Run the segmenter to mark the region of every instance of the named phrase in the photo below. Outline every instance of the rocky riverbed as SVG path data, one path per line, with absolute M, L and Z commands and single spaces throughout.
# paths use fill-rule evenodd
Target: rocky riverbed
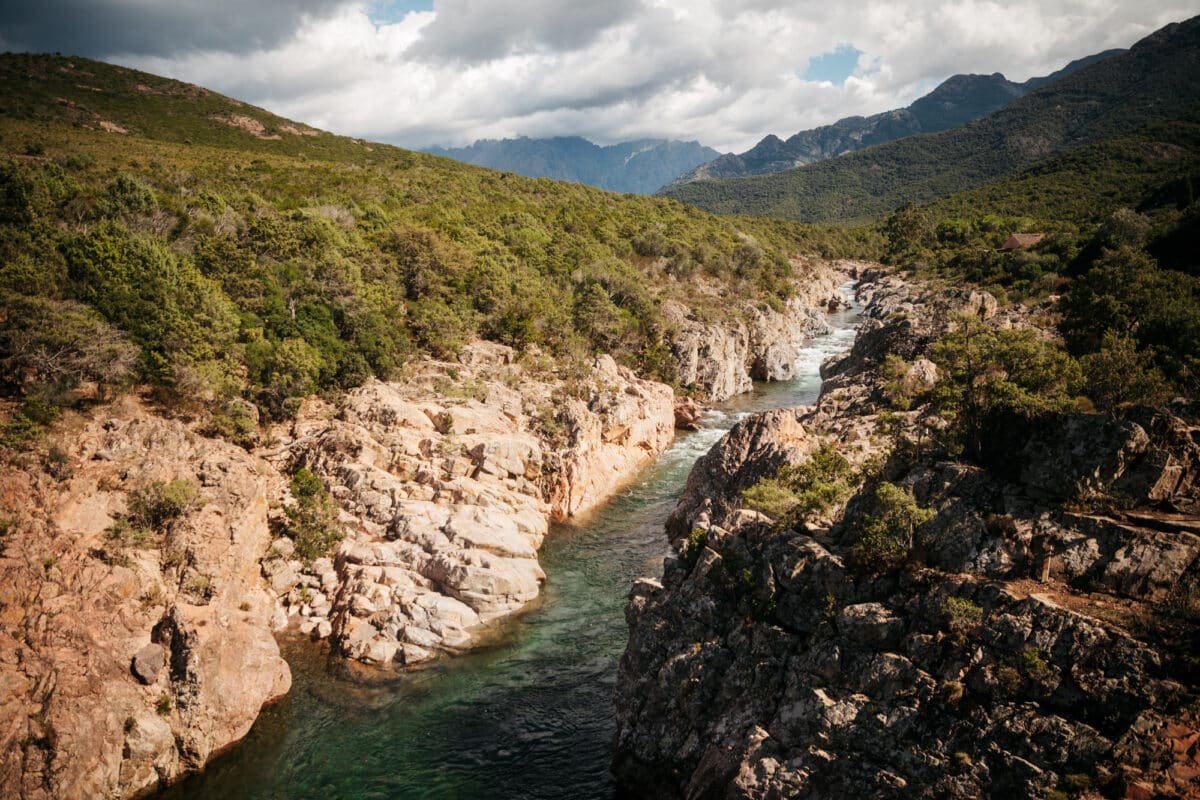
M 335 401 L 310 400 L 292 422 L 264 430 L 249 450 L 206 435 L 185 418 L 171 417 L 132 395 L 70 414 L 51 431 L 46 453 L 15 459 L 3 467 L 4 550 L 0 565 L 0 747 L 0 793 L 15 797 L 140 796 L 195 771 L 246 735 L 262 707 L 288 692 L 291 675 L 272 634 L 287 631 L 328 642 L 335 652 L 368 665 L 394 669 L 462 651 L 486 640 L 493 624 L 537 598 L 543 576 L 536 554 L 551 520 L 574 518 L 595 508 L 671 442 L 676 421 L 690 425 L 698 407 L 676 401 L 669 387 L 639 378 L 603 355 L 587 366 L 521 361 L 507 347 L 477 342 L 452 363 L 420 361 L 399 382 L 372 382 Z M 748 384 L 724 385 L 712 375 L 783 377 L 782 367 L 758 368 L 821 327 L 824 310 L 836 306 L 846 265 L 805 264 L 796 300 L 782 311 L 746 308 L 732 328 L 745 341 L 733 348 L 704 345 L 705 331 L 679 327 L 672 351 L 698 373 L 689 381 L 700 398 L 722 397 Z M 301 468 L 318 476 L 333 499 L 343 541 L 327 556 L 304 561 L 285 532 L 289 476 Z
M 885 357 L 903 358 L 912 396 L 920 398 L 938 377 L 927 350 L 965 312 L 999 328 L 1028 325 L 1048 308 L 1001 311 L 987 294 L 954 290 L 929 293 L 890 277 L 872 276 L 862 288 L 867 319 L 850 354 L 825 366 L 823 395 L 813 407 L 768 412 L 745 420 L 698 462 L 667 528 L 676 549 L 661 579 L 636 583 L 627 610 L 630 635 L 616 691 L 618 718 L 614 771 L 623 786 L 636 796 L 701 798 L 900 797 L 1194 797 L 1200 795 L 1200 728 L 1195 717 L 1200 571 L 1199 487 L 1200 433 L 1170 413 L 1134 410 L 1118 421 L 1082 412 L 1045 416 L 1034 422 L 996 418 L 986 426 L 978 462 L 911 452 L 874 467 L 926 509 L 904 567 L 858 563 L 850 550 L 867 519 L 872 497 L 866 487 L 827 513 L 782 528 L 742 506 L 741 492 L 785 465 L 805 463 L 828 442 L 853 464 L 863 465 L 894 446 L 878 423 L 913 436 L 935 424 L 920 400 L 907 412 L 888 408 Z

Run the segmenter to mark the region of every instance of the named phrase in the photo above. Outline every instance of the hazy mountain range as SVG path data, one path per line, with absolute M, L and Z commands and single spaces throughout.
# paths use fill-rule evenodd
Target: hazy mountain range
M 720 156 L 719 152 L 695 141 L 685 142 L 673 140 L 649 139 L 599 146 L 581 137 L 529 138 L 522 137 L 517 139 L 481 140 L 462 148 L 430 148 L 427 152 L 478 165 L 528 176 L 578 182 L 617 192 L 645 194 L 653 193 L 683 173 Z

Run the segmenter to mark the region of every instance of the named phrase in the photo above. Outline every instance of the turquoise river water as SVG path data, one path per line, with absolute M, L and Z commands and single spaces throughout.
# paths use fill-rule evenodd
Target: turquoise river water
M 164 799 L 298 800 L 302 798 L 474 800 L 478 798 L 563 798 L 586 800 L 619 797 L 608 770 L 615 723 L 612 698 L 616 667 L 628 637 L 623 612 L 631 579 L 643 575 L 659 575 L 668 546 L 662 527 L 695 461 L 740 419 L 759 410 L 813 403 L 820 389 L 819 363 L 852 343 L 857 315 L 848 311 L 832 317 L 834 332 L 811 341 L 799 361 L 796 381 L 757 385 L 753 392 L 730 401 L 708 415 L 701 431 L 679 435 L 674 444 L 609 503 L 578 524 L 554 526 L 539 555 L 547 577 L 541 599 L 504 625 L 493 644 L 426 669 L 371 683 L 351 675 L 324 649 L 307 641 L 284 639 L 282 649 L 293 670 L 294 685 L 286 699 L 265 710 L 244 742 L 201 774 L 167 791 Z

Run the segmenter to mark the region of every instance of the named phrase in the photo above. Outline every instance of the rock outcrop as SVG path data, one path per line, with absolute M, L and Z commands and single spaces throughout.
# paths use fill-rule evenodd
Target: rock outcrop
M 516 362 L 510 348 L 479 343 L 468 348 L 460 364 L 426 364 L 424 373 L 403 384 L 372 383 L 348 394 L 339 410 L 313 403 L 286 435 L 289 440 L 275 455 L 281 466 L 310 469 L 326 483 L 342 510 L 342 522 L 349 535 L 333 555 L 306 568 L 281 554 L 265 564 L 272 584 L 306 633 L 330 637 L 336 649 L 354 658 L 375 664 L 414 664 L 470 646 L 492 621 L 513 613 L 538 596 L 544 576 L 536 556 L 551 519 L 570 519 L 593 508 L 672 441 L 675 422 L 673 395 L 669 387 L 640 379 L 602 355 L 577 387 L 553 378 L 537 378 Z
M 677 379 L 680 386 L 690 387 L 710 402 L 719 402 L 751 389 L 753 381 L 781 381 L 795 378 L 795 364 L 800 348 L 805 341 L 828 330 L 824 313 L 845 306 L 845 298 L 838 290 L 861 266 L 852 262 L 819 263 L 797 262 L 792 266 L 801 276 L 795 282 L 793 295 L 781 310 L 737 301 L 742 313 L 734 315 L 734 320 L 719 323 L 701 321 L 692 310 L 676 302 L 665 303 L 664 315 L 674 328 L 671 346 L 677 365 Z
M 861 561 L 852 548 L 871 513 L 871 492 L 864 487 L 836 512 L 833 526 L 812 522 L 787 530 L 739 507 L 741 491 L 785 464 L 801 463 L 824 441 L 860 465 L 888 447 L 875 427 L 885 402 L 881 367 L 890 353 L 916 366 L 956 312 L 974 313 L 999 327 L 1025 324 L 1021 313 L 1000 309 L 982 293 L 922 294 L 894 278 L 878 278 L 867 288 L 867 319 L 851 352 L 825 366 L 826 384 L 817 406 L 749 417 L 697 464 L 669 527 L 678 553 L 667 561 L 662 579 L 636 582 L 626 611 L 631 635 L 619 672 L 614 772 L 621 784 L 637 796 L 702 798 L 865 797 L 1030 798 L 1098 792 L 1115 797 L 1200 797 L 1200 731 L 1189 708 L 1200 686 L 1194 665 L 1200 617 L 1200 490 L 1195 481 L 1200 431 L 1167 413 L 1134 412 L 1119 421 L 1076 412 L 1015 423 L 997 416 L 986 427 L 975 462 L 911 453 L 879 465 L 884 479 L 907 490 L 931 517 L 915 530 L 906 566 L 892 569 Z M 891 413 L 889 425 L 915 425 L 921 410 Z M 929 383 L 931 363 L 910 371 L 916 392 Z
M 640 379 L 602 355 L 582 377 L 535 376 L 515 363 L 511 349 L 479 343 L 468 347 L 459 364 L 425 363 L 406 383 L 371 383 L 348 394 L 337 408 L 317 400 L 256 455 L 154 414 L 132 398 L 67 419 L 49 442 L 57 454 L 56 478 L 30 455 L 3 468 L 4 556 L 0 563 L 0 681 L 4 723 L 0 727 L 0 795 L 16 797 L 134 797 L 175 781 L 245 736 L 263 705 L 288 692 L 291 675 L 271 632 L 293 625 L 350 657 L 375 664 L 411 664 L 469 647 L 487 630 L 487 623 L 515 612 L 537 596 L 543 576 L 536 555 L 551 519 L 572 519 L 599 504 L 673 439 L 675 419 L 671 388 Z M 302 562 L 290 537 L 279 536 L 289 474 L 304 466 L 320 477 L 336 501 L 346 538 L 330 556 Z
M 239 448 L 195 435 L 181 423 L 152 416 L 131 400 L 122 404 L 76 420 L 55 439 L 73 467 L 57 479 L 39 470 L 6 466 L 2 482 L 6 518 L 0 574 L 0 686 L 4 686 L 0 734 L 0 794 L 13 798 L 128 797 L 146 793 L 197 768 L 247 733 L 263 705 L 287 692 L 291 675 L 269 630 L 275 602 L 261 584 L 258 563 L 270 543 L 267 519 L 272 469 Z M 155 485 L 177 481 L 194 495 L 176 517 L 158 530 L 126 527 L 133 498 Z

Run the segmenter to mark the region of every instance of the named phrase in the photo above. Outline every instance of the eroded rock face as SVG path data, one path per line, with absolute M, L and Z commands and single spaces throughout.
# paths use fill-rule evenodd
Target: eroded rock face
M 677 363 L 677 379 L 680 385 L 692 387 L 710 402 L 718 402 L 751 389 L 753 380 L 768 381 L 790 380 L 795 377 L 795 362 L 802 344 L 813 336 L 828 331 L 824 313 L 840 308 L 845 301 L 838 289 L 860 266 L 849 262 L 822 264 L 797 261 L 792 265 L 797 275 L 794 294 L 781 310 L 733 301 L 742 308 L 734 321 L 712 323 L 697 319 L 692 310 L 672 301 L 664 306 L 664 315 L 676 330 L 672 337 L 672 350 Z
M 260 582 L 258 562 L 270 543 L 267 519 L 271 469 L 237 447 L 195 435 L 179 423 L 152 416 L 131 400 L 75 422 L 54 441 L 68 452 L 74 473 L 61 483 L 35 470 L 7 467 L 3 476 L 3 507 L 17 511 L 0 559 L 0 678 L 5 706 L 0 734 L 0 794 L 9 797 L 130 797 L 145 793 L 203 766 L 211 756 L 245 736 L 263 705 L 287 692 L 291 675 L 269 630 L 274 601 Z M 127 510 L 130 493 L 157 481 L 188 480 L 197 498 L 168 529 L 124 546 L 105 533 Z
M 742 490 L 829 442 L 856 464 L 883 448 L 874 423 L 884 403 L 879 368 L 890 353 L 909 361 L 915 396 L 937 376 L 922 357 L 957 312 L 975 313 L 999 327 L 1026 324 L 1018 312 L 1000 310 L 980 292 L 925 294 L 892 277 L 865 286 L 867 320 L 851 352 L 825 365 L 823 395 L 814 407 L 756 415 L 744 421 L 697 464 L 668 527 L 678 554 L 667 561 L 662 581 L 639 580 L 626 607 L 631 637 L 619 669 L 614 774 L 636 796 L 701 798 L 860 797 L 1035 798 L 1090 783 L 1111 797 L 1200 796 L 1199 730 L 1187 705 L 1198 684 L 1188 658 L 1199 642 L 1200 526 L 1197 515 L 1200 432 L 1170 414 L 1136 411 L 1119 420 L 1069 413 L 1018 423 L 997 417 L 985 432 L 979 464 L 924 457 L 889 460 L 883 474 L 935 513 L 912 536 L 919 561 L 903 569 L 876 569 L 849 558 L 870 502 L 861 492 L 834 513 L 834 523 L 809 520 L 803 530 L 780 530 L 738 505 Z M 891 424 L 915 424 L 916 411 L 897 413 Z
M 664 587 L 636 586 L 627 612 L 632 638 L 621 663 L 619 696 L 638 700 L 618 703 L 617 777 L 631 792 L 644 797 L 1039 797 L 1054 789 L 1065 775 L 1091 773 L 1146 710 L 1180 703 L 1184 689 L 1174 678 L 1178 665 L 1150 646 L 1035 594 L 1024 596 L 989 582 L 928 571 L 888 581 L 866 581 L 849 572 L 840 558 L 811 537 L 793 532 L 773 537 L 752 529 L 726 534 L 734 540 L 715 543 L 727 554 L 746 548 L 757 584 L 744 588 L 728 575 L 727 556 L 707 548 L 695 565 L 670 567 Z M 952 596 L 978 605 L 988 621 L 962 643 L 946 628 L 945 601 Z M 771 582 L 777 607 L 770 622 L 746 617 Z
M 293 440 L 277 456 L 294 467 L 306 467 L 321 477 L 337 500 L 348 537 L 327 562 L 305 569 L 282 556 L 264 565 L 271 582 L 301 617 L 301 631 L 331 638 L 335 647 L 348 656 L 374 664 L 413 664 L 472 646 L 489 622 L 513 613 L 538 596 L 544 576 L 536 556 L 551 519 L 568 519 L 591 510 L 672 441 L 675 422 L 674 399 L 670 387 L 639 379 L 606 356 L 598 357 L 582 387 L 568 394 L 560 381 L 537 378 L 518 364 L 509 348 L 481 343 L 468 347 L 460 365 L 427 365 L 428 373 L 402 385 L 373 382 L 349 394 L 340 408 L 304 414 L 287 435 Z M 446 388 L 469 387 L 462 397 L 448 396 Z

